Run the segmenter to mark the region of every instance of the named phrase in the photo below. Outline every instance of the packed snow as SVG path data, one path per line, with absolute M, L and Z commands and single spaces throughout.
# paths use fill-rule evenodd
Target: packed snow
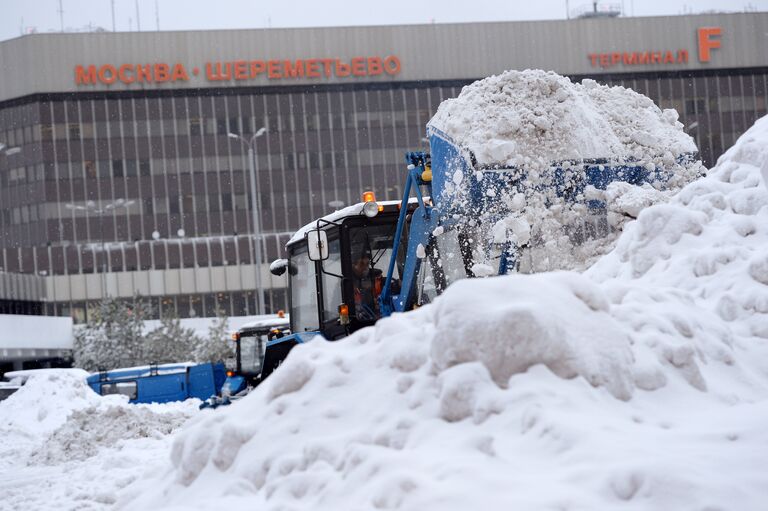
M 33 509 L 37 510 L 104 509 L 112 507 L 117 500 L 118 491 L 132 482 L 140 475 L 162 465 L 170 448 L 171 434 L 198 412 L 199 400 L 161 405 L 130 405 L 124 395 L 98 396 L 86 383 L 87 372 L 76 369 L 33 370 L 22 387 L 0 404 L 0 510 Z
M 661 163 L 682 154 L 696 152 L 697 148 L 692 138 L 685 133 L 674 109 L 661 110 L 647 97 L 625 87 L 601 85 L 588 78 L 577 84 L 555 73 L 538 70 L 506 71 L 465 86 L 459 96 L 442 102 L 429 125 L 449 135 L 460 145 L 473 151 L 479 164 L 548 168 L 553 161 L 607 158 Z
M 448 164 L 444 197 L 437 197 L 438 207 L 461 210 L 462 226 L 478 246 L 510 243 L 519 249 L 517 271 L 528 273 L 556 270 L 584 270 L 612 248 L 626 221 L 636 218 L 641 209 L 664 201 L 704 172 L 693 139 L 685 132 L 675 109 L 660 110 L 648 97 L 626 88 L 605 86 L 588 79 L 576 84 L 556 73 L 537 70 L 508 71 L 465 86 L 458 97 L 444 101 L 428 125 L 428 132 L 459 147 L 469 165 Z M 491 251 L 476 260 L 483 268 L 498 256 Z M 478 194 L 488 199 L 482 209 L 478 204 Z M 499 178 L 511 184 L 499 188 Z M 616 180 L 605 187 L 607 177 Z
M 176 435 L 166 469 L 149 474 L 121 492 L 118 509 L 216 509 L 227 507 L 282 509 L 620 509 L 763 510 L 768 499 L 768 429 L 768 188 L 759 168 L 768 157 L 768 118 L 763 118 L 721 159 L 709 176 L 690 184 L 668 202 L 643 209 L 625 229 L 615 249 L 584 274 L 561 272 L 458 281 L 431 305 L 386 319 L 339 342 L 312 342 L 295 348 L 284 364 L 259 388 L 237 404 L 202 417 Z

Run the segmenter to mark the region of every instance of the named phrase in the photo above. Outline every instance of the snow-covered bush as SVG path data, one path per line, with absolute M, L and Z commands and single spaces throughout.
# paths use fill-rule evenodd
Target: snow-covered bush
M 201 341 L 195 334 L 195 330 L 182 327 L 179 317 L 174 316 L 164 316 L 159 327 L 149 332 L 145 338 L 145 358 L 144 363 L 154 362 L 159 363 L 167 363 L 187 361 L 192 360 L 195 348 Z
M 75 365 L 89 371 L 155 363 L 168 363 L 192 361 L 201 363 L 227 360 L 235 356 L 232 344 L 228 339 L 228 319 L 222 311 L 217 311 L 217 317 L 210 327 L 207 338 L 197 335 L 193 329 L 183 327 L 178 317 L 167 315 L 161 319 L 160 325 L 148 332 L 143 321 L 149 316 L 148 305 L 139 295 L 129 301 L 114 299 L 104 300 L 90 311 L 88 323 L 76 328 L 74 345 Z
M 143 333 L 144 324 L 149 312 L 147 304 L 138 295 L 131 300 L 106 299 L 90 310 L 89 322 L 75 330 L 74 341 L 75 366 L 91 371 L 101 368 L 109 369 L 134 365 L 145 359 L 145 341 Z
M 194 360 L 201 363 L 206 362 L 213 362 L 224 361 L 235 356 L 233 345 L 229 337 L 228 320 L 222 309 L 217 309 L 215 321 L 210 324 L 208 332 L 208 337 L 204 339 L 198 339 L 194 351 Z

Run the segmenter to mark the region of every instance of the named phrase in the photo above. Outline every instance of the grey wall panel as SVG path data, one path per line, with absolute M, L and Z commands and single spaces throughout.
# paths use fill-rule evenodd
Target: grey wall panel
M 195 269 L 191 268 L 183 268 L 185 269 L 175 270 L 179 272 L 180 284 L 181 284 L 180 293 L 185 294 L 193 294 L 197 292 L 195 282 Z
M 0 299 L 5 300 L 38 301 L 44 300 L 46 287 L 44 278 L 28 274 L 24 274 L 8 273 L 0 271 Z
M 99 33 L 89 34 L 35 34 L 0 43 L 0 101 L 34 93 L 97 90 L 125 90 L 359 82 L 467 79 L 482 77 L 508 69 L 541 68 L 568 74 L 591 74 L 604 72 L 651 71 L 768 66 L 768 12 L 664 17 L 400 26 L 174 32 Z M 296 78 L 271 80 L 263 73 L 254 79 L 226 82 L 205 80 L 205 62 L 247 60 L 288 60 L 318 58 L 339 58 L 346 62 L 357 56 L 380 56 L 397 55 L 402 63 L 401 72 L 395 76 Z M 75 85 L 76 66 L 159 63 L 183 63 L 190 77 L 188 82 Z M 668 50 L 687 49 L 691 55 L 688 63 L 617 66 L 608 68 L 592 67 L 589 53 Z M 708 26 L 722 27 L 721 47 L 713 51 L 711 63 L 699 62 L 697 56 L 697 28 Z M 200 68 L 198 77 L 191 74 L 194 67 Z
M 150 288 L 149 295 L 162 295 L 166 294 L 164 274 L 165 272 L 161 270 L 148 270 L 148 277 Z
M 102 294 L 102 274 L 85 274 L 86 282 L 85 296 L 76 298 L 75 297 L 71 298 L 74 300 L 76 299 L 91 300 L 100 299 Z
M 135 292 L 140 294 L 143 296 L 151 296 L 151 289 L 148 271 L 133 271 L 135 272 L 130 272 L 133 279 L 133 288 Z

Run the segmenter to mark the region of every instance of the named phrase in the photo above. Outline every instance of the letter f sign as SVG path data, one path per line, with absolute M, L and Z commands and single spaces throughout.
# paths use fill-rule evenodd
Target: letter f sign
M 709 62 L 711 59 L 711 55 L 710 50 L 714 48 L 721 48 L 721 41 L 719 38 L 723 30 L 719 27 L 703 27 L 698 29 L 698 53 L 700 62 Z M 713 39 L 716 35 L 719 39 Z

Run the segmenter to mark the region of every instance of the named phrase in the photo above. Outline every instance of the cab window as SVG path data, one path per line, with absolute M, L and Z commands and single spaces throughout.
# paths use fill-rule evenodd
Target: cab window
M 335 322 L 338 317 L 338 306 L 343 302 L 342 295 L 342 282 L 340 278 L 342 271 L 341 258 L 341 245 L 339 237 L 333 238 L 330 232 L 328 245 L 329 251 L 329 257 L 322 262 L 324 272 L 322 276 L 323 288 L 323 299 L 324 319 L 327 323 L 331 321 Z
M 345 275 L 351 281 L 354 300 L 354 307 L 353 311 L 356 319 L 361 322 L 373 322 L 381 316 L 378 299 L 381 293 L 392 252 L 392 246 L 396 224 L 392 223 L 365 226 L 350 229 L 349 239 L 350 247 L 350 266 Z M 394 279 L 399 279 L 398 268 L 396 264 Z
M 317 298 L 315 286 L 315 263 L 309 260 L 306 241 L 295 248 L 290 257 L 289 268 L 290 280 L 291 314 L 292 331 L 299 332 L 318 330 Z
M 247 374 L 257 374 L 261 369 L 262 364 L 266 347 L 266 335 L 260 335 L 255 333 L 249 335 L 241 336 L 240 341 L 242 371 Z

